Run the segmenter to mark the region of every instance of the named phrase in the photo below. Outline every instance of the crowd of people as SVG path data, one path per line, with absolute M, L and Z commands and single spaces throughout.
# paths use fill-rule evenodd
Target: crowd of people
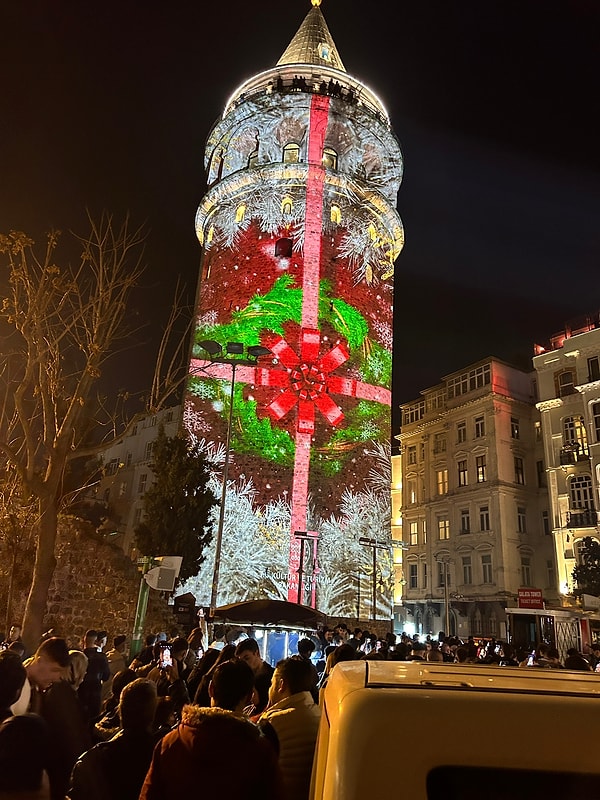
M 509 642 L 469 638 L 377 634 L 342 623 L 296 641 L 297 652 L 278 660 L 274 666 L 263 659 L 257 639 L 246 635 L 228 641 L 226 636 L 207 644 L 201 629 L 195 629 L 186 637 L 149 634 L 141 651 L 129 659 L 125 634 L 114 635 L 109 648 L 107 631 L 89 628 L 77 646 L 49 631 L 33 654 L 27 657 L 18 626 L 13 626 L 0 647 L 0 797 L 27 800 L 174 800 L 198 790 L 221 792 L 231 775 L 243 775 L 245 797 L 263 800 L 307 800 L 320 715 L 319 696 L 336 664 L 357 659 L 443 662 L 600 671 L 600 644 L 591 644 L 584 653 L 570 649 L 563 662 L 557 650 L 544 643 L 517 651 Z

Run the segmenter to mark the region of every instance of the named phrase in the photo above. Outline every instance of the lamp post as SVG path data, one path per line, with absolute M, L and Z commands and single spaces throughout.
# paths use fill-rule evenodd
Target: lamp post
M 243 342 L 226 342 L 225 347 L 225 354 L 223 354 L 223 346 L 218 342 L 211 340 L 205 340 L 198 343 L 201 348 L 206 351 L 212 363 L 230 364 L 232 369 L 229 399 L 229 409 L 227 422 L 225 448 L 225 459 L 223 469 L 221 498 L 215 545 L 215 557 L 210 600 L 210 618 L 213 618 L 217 602 L 218 588 L 227 488 L 229 462 L 230 458 L 230 445 L 233 414 L 236 366 L 240 364 L 247 365 L 256 365 L 259 357 L 272 353 L 269 349 L 259 345 L 246 347 Z
M 438 563 L 443 564 L 443 576 L 444 598 L 444 624 L 445 634 L 449 636 L 450 634 L 450 610 L 448 576 L 449 578 L 449 568 L 450 558 L 437 558 Z

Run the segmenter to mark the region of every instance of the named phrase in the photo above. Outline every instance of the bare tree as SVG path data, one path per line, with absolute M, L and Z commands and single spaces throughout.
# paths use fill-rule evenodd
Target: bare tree
M 117 226 L 109 214 L 103 214 L 98 222 L 90 218 L 90 232 L 84 237 L 74 237 L 81 251 L 74 266 L 58 267 L 55 262 L 59 234 L 50 233 L 44 252 L 38 256 L 32 240 L 20 231 L 0 236 L 0 253 L 9 269 L 8 291 L 0 311 L 0 332 L 4 341 L 0 358 L 0 450 L 6 462 L 15 467 L 25 491 L 35 497 L 37 508 L 35 565 L 23 621 L 23 638 L 28 648 L 35 648 L 41 635 L 48 594 L 56 563 L 55 550 L 60 506 L 66 469 L 70 460 L 92 455 L 109 442 L 90 442 L 90 432 L 102 425 L 109 438 L 124 434 L 128 422 L 97 396 L 107 359 L 130 342 L 133 331 L 127 313 L 128 300 L 143 272 L 144 231 L 132 227 L 128 219 Z M 146 410 L 156 410 L 160 403 L 159 381 L 155 383 Z M 172 379 L 173 364 L 166 369 Z

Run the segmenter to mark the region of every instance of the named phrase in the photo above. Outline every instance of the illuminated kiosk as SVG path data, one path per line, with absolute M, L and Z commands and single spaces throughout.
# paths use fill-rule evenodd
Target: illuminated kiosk
M 377 594 L 377 616 L 390 619 L 393 583 L 391 553 L 379 550 L 374 576 L 371 550 L 358 543 L 361 536 L 390 537 L 390 416 L 393 327 L 393 265 L 403 245 L 403 228 L 395 206 L 402 175 L 402 154 L 383 105 L 367 87 L 346 72 L 319 6 L 321 0 L 312 0 L 312 7 L 277 65 L 245 82 L 229 99 L 223 113 L 208 137 L 205 154 L 208 189 L 197 212 L 196 229 L 203 250 L 189 382 L 183 411 L 186 433 L 202 444 L 214 465 L 216 494 L 225 498 L 219 553 L 217 606 L 258 596 L 298 601 L 332 615 L 356 616 L 356 570 Z M 200 342 L 220 343 L 225 354 L 228 343 L 268 348 L 272 355 L 254 365 L 213 362 Z M 200 603 L 207 604 L 215 563 L 214 541 L 192 590 Z M 228 464 L 226 492 L 219 484 L 226 455 Z M 363 602 L 367 619 L 376 616 Z

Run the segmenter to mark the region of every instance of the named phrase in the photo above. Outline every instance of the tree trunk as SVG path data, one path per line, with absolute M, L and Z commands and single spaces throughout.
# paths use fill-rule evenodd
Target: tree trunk
M 34 568 L 31 588 L 27 600 L 23 622 L 22 638 L 29 654 L 33 653 L 39 645 L 43 631 L 43 624 L 46 613 L 48 593 L 56 565 L 55 550 L 58 512 L 55 497 L 50 492 L 39 498 L 39 530 Z
M 8 639 L 9 630 L 12 624 L 12 605 L 14 580 L 17 556 L 17 549 L 16 546 L 12 548 L 12 555 L 8 589 L 7 593 L 6 610 L 5 630 L 7 639 Z

